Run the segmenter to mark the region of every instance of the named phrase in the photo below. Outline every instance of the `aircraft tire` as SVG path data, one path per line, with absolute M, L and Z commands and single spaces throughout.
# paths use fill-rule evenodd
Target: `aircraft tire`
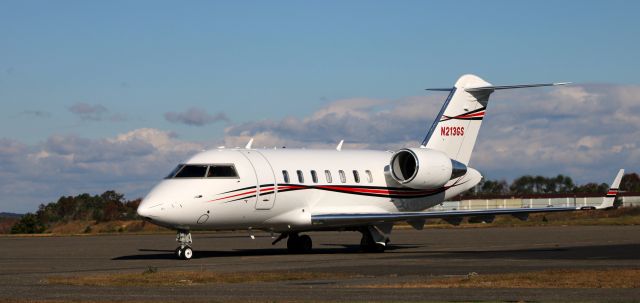
M 191 259 L 193 255 L 193 251 L 191 247 L 187 246 L 183 247 L 185 248 L 180 249 L 181 253 L 181 258 L 184 260 L 189 260 Z
M 301 251 L 300 238 L 297 234 L 290 234 L 287 241 L 287 248 L 289 252 L 294 253 L 298 253 Z
M 174 252 L 175 256 L 179 259 L 182 259 L 182 246 L 181 248 L 180 246 L 176 248 Z
M 372 238 L 367 236 L 363 236 L 360 243 L 360 247 L 362 251 L 367 252 L 384 252 L 385 248 L 386 248 L 384 244 L 374 242 Z
M 312 249 L 312 240 L 310 236 L 306 235 L 301 235 L 303 236 L 300 236 L 298 241 L 299 241 L 300 250 L 303 252 L 310 252 Z

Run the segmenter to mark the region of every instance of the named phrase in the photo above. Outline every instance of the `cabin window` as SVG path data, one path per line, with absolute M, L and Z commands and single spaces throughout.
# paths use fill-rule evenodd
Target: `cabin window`
M 339 173 L 340 179 L 342 183 L 346 183 L 346 176 L 344 171 L 343 170 L 339 170 Z
M 360 183 L 360 179 L 359 174 L 357 170 L 353 170 L 353 173 L 354 179 L 356 183 Z
M 204 178 L 206 174 L 207 170 L 207 165 L 184 165 L 180 171 L 176 174 L 174 178 Z
M 289 180 L 289 175 L 287 170 L 282 170 L 283 177 L 284 181 L 284 183 L 289 183 L 290 179 Z
M 210 165 L 209 168 L 207 175 L 208 178 L 238 178 L 238 175 L 234 165 L 230 164 L 217 164 L 215 165 Z
M 332 183 L 332 179 L 331 172 L 329 170 L 325 170 L 325 176 L 327 183 Z
M 299 184 L 300 183 L 304 183 L 304 179 L 303 172 L 301 170 L 297 170 L 297 175 Z
M 311 175 L 313 183 L 318 183 L 318 179 L 317 174 L 315 170 L 311 170 Z
M 372 183 L 373 182 L 373 178 L 372 174 L 370 170 L 366 170 L 365 172 L 367 176 L 367 179 L 368 183 Z

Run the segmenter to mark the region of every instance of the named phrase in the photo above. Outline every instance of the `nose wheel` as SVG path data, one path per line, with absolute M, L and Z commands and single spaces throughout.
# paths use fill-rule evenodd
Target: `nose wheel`
M 175 251 L 175 254 L 178 259 L 187 260 L 191 259 L 193 255 L 193 251 L 191 247 L 187 246 L 183 247 L 177 247 Z
M 190 232 L 186 231 L 178 231 L 177 235 L 176 240 L 179 244 L 175 251 L 175 254 L 178 259 L 187 260 L 191 259 L 193 255 L 193 251 L 190 245 L 192 242 L 192 238 Z

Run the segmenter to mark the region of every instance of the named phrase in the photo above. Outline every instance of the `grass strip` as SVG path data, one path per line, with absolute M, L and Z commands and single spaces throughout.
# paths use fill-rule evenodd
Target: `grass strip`
M 350 275 L 329 273 L 303 272 L 286 272 L 282 271 L 266 272 L 224 272 L 198 271 L 159 271 L 153 268 L 151 268 L 142 273 L 124 273 L 70 276 L 54 276 L 45 279 L 45 283 L 52 284 L 72 285 L 79 286 L 181 286 L 226 283 L 246 283 L 309 280 L 340 279 L 350 277 Z
M 549 270 L 532 272 L 480 275 L 473 273 L 460 277 L 420 279 L 414 282 L 392 283 L 381 283 L 351 286 L 355 288 L 640 288 L 640 269 L 608 269 L 604 270 Z

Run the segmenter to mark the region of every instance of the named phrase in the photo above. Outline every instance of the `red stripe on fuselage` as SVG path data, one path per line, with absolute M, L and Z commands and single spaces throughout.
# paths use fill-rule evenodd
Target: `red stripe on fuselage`
M 353 187 L 327 186 L 318 186 L 319 189 L 324 189 L 337 191 L 344 192 L 367 193 L 375 194 L 392 195 L 408 195 L 406 196 L 422 195 L 438 191 L 439 190 L 419 191 L 405 191 L 399 190 L 381 189 L 361 188 Z
M 229 196 L 223 197 L 216 199 L 208 201 L 208 202 L 212 202 L 225 199 L 231 198 L 243 195 L 252 194 L 256 193 L 256 190 L 251 190 L 253 191 L 249 191 L 233 195 Z

